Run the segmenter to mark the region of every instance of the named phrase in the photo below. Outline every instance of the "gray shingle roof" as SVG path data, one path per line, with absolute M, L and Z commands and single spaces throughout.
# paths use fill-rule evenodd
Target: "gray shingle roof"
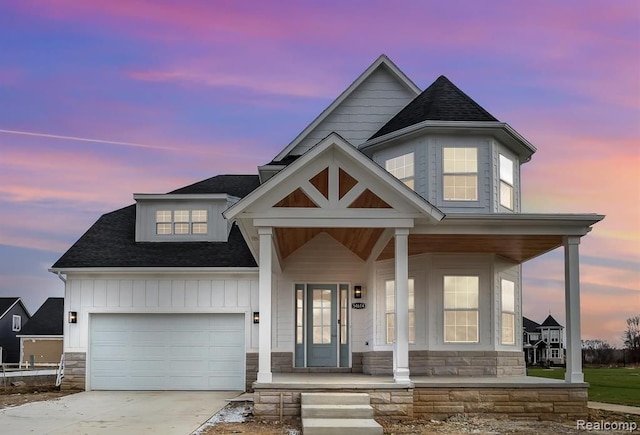
M 523 324 L 523 329 L 531 333 L 531 332 L 535 332 L 540 325 L 536 322 L 529 319 L 523 316 L 523 321 L 522 326 Z
M 550 315 L 548 315 L 548 316 L 540 326 L 543 327 L 563 327 Z
M 233 225 L 227 242 L 135 242 L 135 228 L 136 208 L 134 204 L 104 215 L 54 264 L 52 268 L 122 267 L 253 267 L 257 265 L 237 226 Z M 245 196 L 259 185 L 258 175 L 221 175 L 169 192 L 174 194 L 209 193 L 226 193 L 239 197 Z
M 498 120 L 462 91 L 444 76 L 440 76 L 438 79 L 406 106 L 370 138 L 372 139 L 414 125 L 426 120 L 443 121 L 496 121 Z
M 20 335 L 63 335 L 64 303 L 64 298 L 49 297 L 34 314 L 26 325 L 21 330 Z
M 3 316 L 5 312 L 19 300 L 19 297 L 0 297 L 0 316 Z

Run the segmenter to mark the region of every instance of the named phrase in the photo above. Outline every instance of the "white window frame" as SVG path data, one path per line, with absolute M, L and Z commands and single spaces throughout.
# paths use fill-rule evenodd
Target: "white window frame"
M 169 236 L 179 236 L 206 235 L 208 232 L 208 209 L 182 209 L 160 209 L 155 211 L 155 235 L 160 237 Z M 165 229 L 160 233 L 160 228 Z
M 510 210 L 514 210 L 514 202 L 515 196 L 514 194 L 515 162 L 511 159 L 503 154 L 499 154 L 499 166 L 498 170 L 499 174 L 499 200 L 500 206 Z
M 396 157 L 390 158 L 385 161 L 385 169 L 390 173 L 401 181 L 410 188 L 415 190 L 415 155 L 413 151 Z
M 457 343 L 468 344 L 479 343 L 480 329 L 479 307 L 480 289 L 480 275 L 443 275 L 443 337 L 444 343 Z M 465 302 L 462 293 L 458 294 L 456 292 L 458 285 L 468 284 L 474 281 L 476 282 L 475 295 L 470 292 L 468 288 L 465 288 L 466 298 Z M 449 289 L 447 285 L 447 281 L 453 281 L 454 287 L 454 291 L 452 297 L 448 298 Z M 457 338 L 458 328 L 465 328 L 465 339 Z M 470 323 L 469 317 L 475 317 L 475 325 Z M 448 335 L 453 327 L 453 337 Z M 458 320 L 462 320 L 465 316 L 464 323 L 458 323 Z M 469 333 L 473 331 L 475 327 L 475 336 Z M 454 321 L 449 323 L 448 318 Z
M 506 345 L 516 345 L 515 334 L 515 318 L 516 320 L 515 311 L 515 292 L 515 282 L 502 277 L 501 282 L 501 344 Z
M 385 340 L 386 344 L 392 344 L 395 340 L 396 313 L 395 308 L 395 279 L 384 280 L 385 292 Z M 409 311 L 408 327 L 409 329 L 408 334 L 409 344 L 415 344 L 415 280 L 413 277 L 409 277 L 408 282 L 408 303 Z
M 20 332 L 21 330 L 21 316 L 19 315 L 13 315 L 12 318 L 12 331 L 15 332 Z
M 550 351 L 550 358 L 560 358 L 560 349 L 556 348 L 551 348 Z
M 480 194 L 479 187 L 479 147 L 452 147 L 446 146 L 442 148 L 442 197 L 443 201 L 468 202 L 478 202 Z M 447 194 L 446 179 L 450 179 L 454 181 L 453 188 L 453 194 Z M 467 186 L 465 181 L 464 186 L 457 186 L 456 182 L 461 180 L 474 180 L 475 186 L 471 185 Z M 475 152 L 475 168 L 470 166 L 471 161 L 466 153 Z M 467 189 L 475 188 L 475 197 L 467 197 Z M 456 188 L 464 189 L 465 193 L 463 197 L 459 197 L 456 193 Z M 460 156 L 463 152 L 464 157 Z
M 551 329 L 550 332 L 549 336 L 550 338 L 549 339 L 551 343 L 559 343 L 560 341 L 560 331 L 556 329 Z

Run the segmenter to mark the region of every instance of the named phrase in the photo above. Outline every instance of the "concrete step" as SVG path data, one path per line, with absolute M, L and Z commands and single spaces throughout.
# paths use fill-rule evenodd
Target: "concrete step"
M 301 406 L 301 414 L 302 418 L 336 418 L 340 419 L 344 418 L 359 419 L 371 419 L 374 415 L 374 409 L 369 405 L 346 405 L 334 404 L 328 405 L 326 404 L 312 405 L 305 404 Z
M 366 393 L 301 393 L 301 405 L 320 405 L 324 404 L 333 405 L 370 405 L 370 396 Z
M 374 419 L 338 419 L 322 418 L 318 419 L 314 418 L 303 418 L 302 423 L 304 435 L 343 435 L 348 433 L 350 435 L 383 435 L 383 428 Z

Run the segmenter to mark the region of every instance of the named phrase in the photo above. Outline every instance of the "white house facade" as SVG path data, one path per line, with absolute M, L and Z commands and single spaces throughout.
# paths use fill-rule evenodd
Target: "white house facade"
M 603 216 L 594 214 L 521 214 L 521 166 L 530 160 L 536 148 L 508 125 L 496 119 L 442 75 L 423 92 L 383 54 L 272 161 L 258 168 L 258 175 L 220 175 L 165 194 L 134 194 L 136 204 L 102 216 L 50 269 L 65 280 L 65 311 L 75 316 L 75 323 L 65 323 L 66 385 L 89 389 L 257 389 L 273 386 L 278 373 L 344 373 L 385 376 L 397 387 L 412 388 L 415 378 L 518 378 L 526 373 L 522 339 L 522 263 L 559 247 L 564 246 L 567 332 L 567 383 L 583 384 L 580 355 L 579 242 Z

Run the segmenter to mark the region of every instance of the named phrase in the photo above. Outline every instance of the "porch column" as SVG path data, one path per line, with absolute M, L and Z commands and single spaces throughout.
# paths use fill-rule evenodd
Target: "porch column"
M 259 358 L 258 365 L 257 382 L 266 383 L 272 383 L 271 362 L 271 305 L 272 283 L 272 234 L 273 232 L 271 227 L 258 227 L 259 241 L 259 311 L 260 315 L 259 328 Z
M 567 354 L 565 382 L 574 383 L 584 382 L 584 378 L 582 370 L 581 349 L 580 301 L 579 262 L 579 250 L 580 236 L 565 236 L 563 240 L 564 249 L 565 271 L 565 300 L 566 322 L 566 342 Z
M 398 228 L 395 231 L 395 286 L 396 334 L 396 344 L 394 348 L 394 382 L 409 382 L 409 361 L 408 338 L 408 321 L 409 317 L 408 296 L 408 238 L 409 230 Z

